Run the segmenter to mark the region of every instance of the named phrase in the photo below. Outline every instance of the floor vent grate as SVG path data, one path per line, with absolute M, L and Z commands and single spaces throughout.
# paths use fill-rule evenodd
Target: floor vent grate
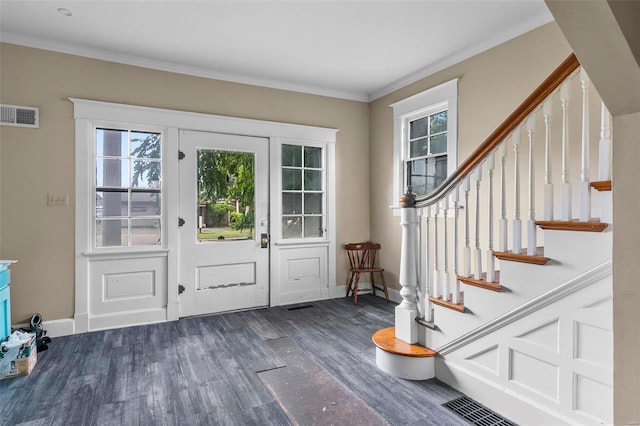
M 298 305 L 294 305 L 287 308 L 287 310 L 291 311 L 294 310 L 304 309 L 308 308 L 312 308 L 314 306 L 311 304 L 300 304 Z
M 485 407 L 479 403 L 467 397 L 461 397 L 443 404 L 443 406 L 451 410 L 458 415 L 475 425 L 482 426 L 515 426 L 515 423 L 509 421 L 493 411 Z

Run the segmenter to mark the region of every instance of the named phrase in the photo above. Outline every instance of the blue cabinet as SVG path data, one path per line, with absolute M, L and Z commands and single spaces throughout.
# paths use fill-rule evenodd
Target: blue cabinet
M 10 298 L 10 269 L 6 269 L 0 272 L 0 338 L 3 338 L 11 334 L 11 321 Z

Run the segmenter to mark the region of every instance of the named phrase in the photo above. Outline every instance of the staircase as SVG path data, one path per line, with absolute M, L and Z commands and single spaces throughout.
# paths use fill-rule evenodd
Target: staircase
M 613 355 L 611 267 L 612 249 L 611 160 L 611 117 L 573 54 L 563 62 L 476 150 L 434 193 L 417 198 L 409 192 L 402 198 L 402 246 L 400 276 L 402 303 L 397 307 L 395 328 L 374 334 L 378 367 L 391 374 L 408 379 L 423 379 L 434 376 L 519 424 L 610 424 L 613 419 Z

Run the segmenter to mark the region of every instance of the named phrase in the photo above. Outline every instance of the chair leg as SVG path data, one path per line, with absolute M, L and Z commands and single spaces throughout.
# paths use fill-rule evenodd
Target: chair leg
M 372 295 L 376 296 L 375 295 L 375 289 L 376 291 L 374 272 L 370 272 L 370 279 L 371 283 Z
M 380 274 L 382 283 L 383 283 L 383 287 L 385 295 L 385 299 L 388 301 L 389 300 L 388 293 L 387 285 L 385 281 L 383 272 L 381 270 Z
M 351 273 L 347 286 L 346 293 L 346 297 L 349 297 L 350 293 L 352 289 L 352 284 L 354 279 L 355 273 L 356 272 L 351 272 Z
M 355 276 L 354 285 L 353 290 L 354 304 L 357 304 L 358 290 L 359 277 L 359 273 L 357 272 L 356 271 Z

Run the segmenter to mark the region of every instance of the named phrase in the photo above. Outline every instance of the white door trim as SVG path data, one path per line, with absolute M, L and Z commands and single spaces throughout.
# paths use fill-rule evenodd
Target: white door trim
M 335 170 L 335 146 L 337 129 L 215 115 L 72 98 L 70 100 L 74 105 L 74 117 L 76 121 L 76 201 L 75 258 L 76 264 L 74 329 L 76 333 L 89 331 L 91 314 L 88 300 L 89 264 L 89 253 L 94 260 L 98 255 L 91 246 L 89 237 L 92 189 L 86 178 L 91 172 L 89 168 L 91 152 L 90 147 L 92 122 L 96 120 L 135 125 L 153 125 L 165 129 L 164 195 L 167 207 L 165 216 L 166 238 L 165 252 L 157 255 L 166 258 L 166 279 L 167 303 L 164 318 L 168 320 L 178 320 L 178 229 L 177 225 L 178 209 L 178 185 L 174 183 L 178 176 L 178 131 L 182 129 L 263 137 L 273 140 L 277 138 L 286 138 L 301 141 L 327 143 L 328 156 L 327 173 L 328 196 L 327 205 L 328 276 L 329 298 L 337 295 L 336 285 Z

